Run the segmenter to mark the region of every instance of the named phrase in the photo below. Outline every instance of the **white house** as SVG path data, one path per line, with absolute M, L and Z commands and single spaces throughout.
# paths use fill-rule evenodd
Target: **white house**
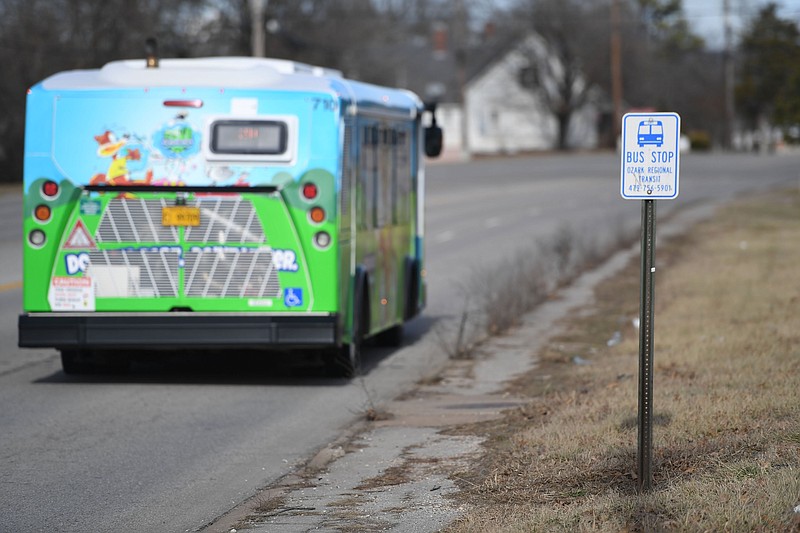
M 532 34 L 518 41 L 502 55 L 478 72 L 466 83 L 462 111 L 466 120 L 466 134 L 464 138 L 468 153 L 476 154 L 514 153 L 528 151 L 553 149 L 558 147 L 558 121 L 546 102 L 543 91 L 555 91 L 555 81 L 546 77 L 564 70 L 557 57 L 551 54 L 544 40 L 536 34 Z M 568 148 L 595 148 L 598 143 L 598 109 L 593 103 L 588 103 L 571 115 L 567 137 Z M 536 63 L 547 63 L 547 68 L 538 68 Z M 579 79 L 575 84 L 585 84 L 584 79 Z M 582 86 L 574 88 L 581 91 L 586 89 Z
M 411 43 L 412 50 L 406 52 L 406 57 L 413 57 L 411 65 L 403 70 L 405 85 L 427 101 L 438 101 L 437 118 L 445 133 L 444 158 L 463 158 L 474 156 L 551 150 L 558 148 L 558 120 L 547 104 L 545 91 L 550 91 L 551 97 L 556 87 L 555 78 L 564 72 L 561 63 L 541 36 L 532 32 L 519 38 L 492 39 L 466 51 L 454 52 L 446 47 L 447 40 L 440 27 L 431 40 L 418 39 Z M 567 135 L 567 146 L 572 149 L 595 149 L 600 143 L 600 91 L 594 89 L 585 104 L 572 114 Z M 585 81 L 580 75 L 574 83 L 576 92 L 586 90 Z

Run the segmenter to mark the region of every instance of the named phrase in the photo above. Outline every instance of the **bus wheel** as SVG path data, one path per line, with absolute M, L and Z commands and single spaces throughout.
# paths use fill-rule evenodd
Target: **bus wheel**
M 405 267 L 405 293 L 404 320 L 409 320 L 413 318 L 418 314 L 420 277 L 418 262 L 407 256 Z
M 350 343 L 342 345 L 339 349 L 335 350 L 328 360 L 328 366 L 329 374 L 339 377 L 353 378 L 361 373 L 362 348 L 363 343 L 365 322 L 366 316 L 362 286 L 360 283 L 354 295 L 354 300 L 352 312 L 352 326 Z
M 117 355 L 109 353 L 104 354 L 92 351 L 77 349 L 61 349 L 61 355 L 62 367 L 65 374 L 96 374 L 100 373 L 117 374 L 121 374 L 128 371 L 130 363 L 129 358 L 125 355 Z
M 396 348 L 402 345 L 404 338 L 404 328 L 403 323 L 393 326 L 377 335 L 375 341 L 379 346 Z
M 60 351 L 62 366 L 64 373 L 69 375 L 76 374 L 87 374 L 94 373 L 97 369 L 96 365 L 85 351 L 77 349 L 63 349 Z

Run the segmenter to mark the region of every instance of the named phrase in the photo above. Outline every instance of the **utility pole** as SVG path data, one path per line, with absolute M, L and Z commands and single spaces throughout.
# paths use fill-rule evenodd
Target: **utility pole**
M 621 131 L 622 104 L 623 94 L 622 82 L 621 53 L 620 14 L 619 0 L 612 0 L 611 5 L 611 41 L 610 45 L 612 97 L 613 103 L 613 115 L 612 119 L 614 140 L 615 146 L 618 141 Z
M 732 26 L 730 12 L 730 0 L 723 0 L 725 49 L 724 54 L 724 86 L 725 120 L 724 137 L 723 144 L 726 149 L 733 149 L 734 121 L 735 121 L 734 100 L 734 67 Z
M 249 0 L 251 19 L 251 49 L 253 57 L 265 57 L 265 45 L 266 41 L 265 34 L 265 15 L 267 0 Z

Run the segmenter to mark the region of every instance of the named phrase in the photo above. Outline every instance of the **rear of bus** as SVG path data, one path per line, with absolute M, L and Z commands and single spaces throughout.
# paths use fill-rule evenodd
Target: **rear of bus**
M 114 62 L 99 70 L 65 73 L 50 78 L 29 90 L 24 175 L 23 313 L 19 320 L 19 345 L 25 347 L 53 347 L 61 350 L 65 368 L 92 350 L 124 348 L 329 347 L 341 344 L 336 210 L 341 124 L 337 96 L 325 76 L 297 73 L 281 62 L 269 67 L 262 60 L 162 60 L 160 69 L 144 69 L 144 62 Z

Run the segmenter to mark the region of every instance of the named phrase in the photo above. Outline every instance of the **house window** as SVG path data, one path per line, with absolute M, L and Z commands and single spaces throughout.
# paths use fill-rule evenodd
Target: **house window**
M 533 66 L 527 66 L 520 69 L 518 75 L 518 81 L 520 86 L 526 89 L 535 89 L 538 85 L 538 74 L 536 68 Z

